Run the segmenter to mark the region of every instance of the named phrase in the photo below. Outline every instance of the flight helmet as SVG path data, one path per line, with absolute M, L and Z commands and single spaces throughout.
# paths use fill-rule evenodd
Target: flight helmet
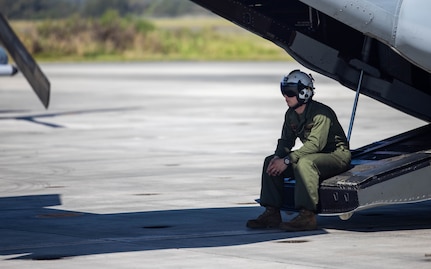
M 308 103 L 312 98 L 314 94 L 314 89 L 313 82 L 314 80 L 311 75 L 307 75 L 307 74 L 297 69 L 298 70 L 294 70 L 282 79 L 280 86 L 282 94 L 287 96 L 292 97 L 296 96 L 299 104 L 299 106 L 303 104 Z

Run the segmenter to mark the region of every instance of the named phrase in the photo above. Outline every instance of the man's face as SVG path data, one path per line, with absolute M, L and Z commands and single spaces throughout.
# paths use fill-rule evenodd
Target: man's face
M 287 84 L 281 87 L 281 92 L 284 97 L 286 102 L 289 107 L 295 107 L 298 103 L 297 94 L 298 96 L 298 84 L 290 83 Z
M 291 97 L 292 96 L 289 96 L 285 94 L 283 94 L 283 95 L 288 106 L 289 107 L 295 107 L 298 103 L 298 101 L 296 95 Z

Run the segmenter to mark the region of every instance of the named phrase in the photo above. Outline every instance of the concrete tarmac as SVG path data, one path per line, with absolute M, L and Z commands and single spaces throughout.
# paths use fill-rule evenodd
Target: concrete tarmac
M 261 168 L 264 157 L 273 153 L 280 133 L 286 105 L 279 91 L 279 83 L 283 75 L 301 66 L 295 63 L 264 62 L 260 63 L 159 63 L 43 64 L 42 68 L 52 82 L 51 107 L 45 111 L 22 76 L 0 77 L 0 268 L 60 268 L 64 269 L 79 268 L 312 268 L 431 268 L 431 202 L 383 207 L 360 211 L 347 221 L 334 217 L 318 217 L 319 231 L 287 233 L 276 230 L 250 230 L 245 227 L 246 221 L 259 215 L 263 210 L 253 200 L 259 197 Z M 353 149 L 419 126 L 425 123 L 361 95 L 351 142 Z M 317 99 L 333 107 L 347 133 L 354 96 L 354 92 L 329 79 L 314 73 Z M 283 219 L 288 220 L 295 215 L 283 214 Z

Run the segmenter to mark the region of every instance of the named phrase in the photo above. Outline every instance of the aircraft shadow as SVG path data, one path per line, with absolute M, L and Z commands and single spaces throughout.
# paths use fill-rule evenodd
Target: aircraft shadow
M 25 121 L 53 128 L 65 128 L 65 126 L 40 120 L 42 119 L 46 119 L 64 116 L 97 113 L 103 113 L 120 112 L 134 110 L 143 109 L 140 107 L 123 107 L 121 108 L 111 108 L 91 109 L 71 111 L 49 113 L 33 114 L 21 116 L 0 116 L 0 120 L 16 120 Z M 0 114 L 3 113 L 28 113 L 24 110 L 0 110 Z
M 0 255 L 12 255 L 11 259 L 23 259 L 46 260 L 60 259 L 68 257 L 107 253 L 112 253 L 166 249 L 215 247 L 240 245 L 296 237 L 300 236 L 326 233 L 322 230 L 305 233 L 288 233 L 277 230 L 250 230 L 245 227 L 246 220 L 256 216 L 262 212 L 261 207 L 253 207 L 207 208 L 109 214 L 96 214 L 81 212 L 67 211 L 50 208 L 61 205 L 60 196 L 56 194 L 42 195 L 0 198 Z
M 166 249 L 199 248 L 232 246 L 277 240 L 294 240 L 294 238 L 328 233 L 325 229 L 336 229 L 366 232 L 374 232 L 390 230 L 407 230 L 425 228 L 430 228 L 431 222 L 428 206 L 414 207 L 401 211 L 389 208 L 384 210 L 374 209 L 355 215 L 348 221 L 342 221 L 335 217 L 318 217 L 320 231 L 289 233 L 276 230 L 250 230 L 245 227 L 245 221 L 262 213 L 261 207 L 240 207 L 189 209 L 107 214 L 96 214 L 61 210 L 48 208 L 61 205 L 60 195 L 56 194 L 51 195 L 41 195 L 0 198 L 0 255 L 9 255 L 11 259 L 51 260 L 77 256 L 112 253 Z

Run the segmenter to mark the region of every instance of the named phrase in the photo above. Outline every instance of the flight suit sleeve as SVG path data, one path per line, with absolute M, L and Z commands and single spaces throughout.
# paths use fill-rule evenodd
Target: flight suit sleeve
M 305 138 L 301 147 L 293 152 L 289 154 L 290 162 L 297 163 L 300 158 L 305 155 L 321 152 L 325 147 L 327 143 L 329 131 L 332 123 L 331 119 L 327 115 L 319 114 L 313 117 L 313 125 L 309 133 Z
M 278 139 L 277 147 L 275 151 L 275 156 L 282 158 L 286 157 L 288 155 L 295 144 L 296 137 L 292 129 L 288 123 L 288 118 L 286 112 L 285 120 L 283 126 L 281 137 L 282 138 Z

